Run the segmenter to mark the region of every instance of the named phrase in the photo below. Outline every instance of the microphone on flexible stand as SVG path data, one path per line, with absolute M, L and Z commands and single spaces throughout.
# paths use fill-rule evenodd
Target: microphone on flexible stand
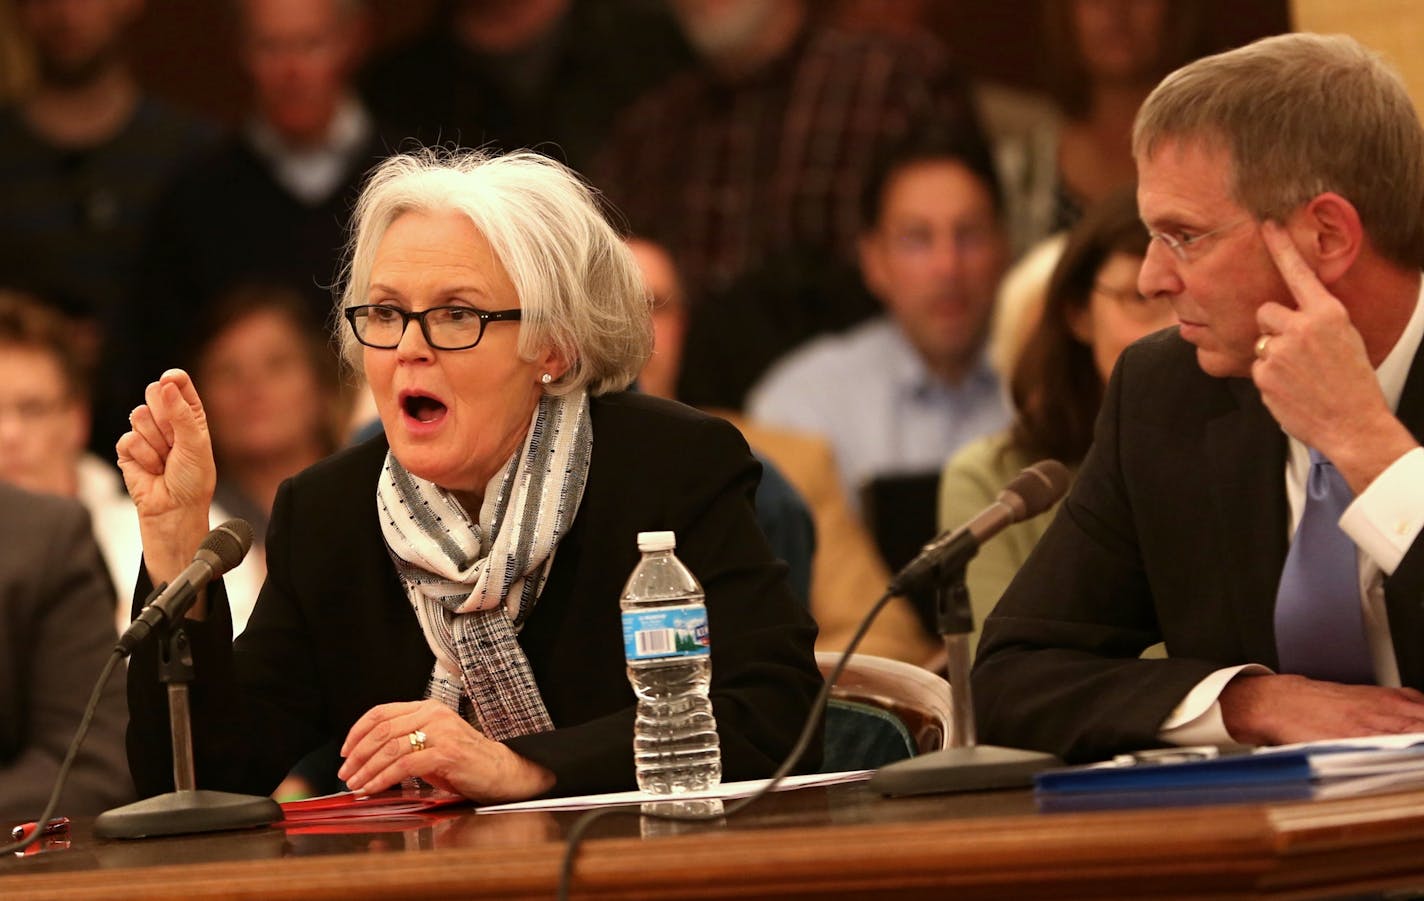
M 908 795 L 1028 786 L 1035 772 L 1062 764 L 1057 758 L 1046 753 L 976 744 L 968 639 L 975 626 L 965 579 L 965 567 L 982 545 L 1008 526 L 1045 512 L 1063 496 L 1072 478 L 1065 465 L 1055 460 L 1044 460 L 1027 467 L 1001 491 L 996 501 L 963 525 L 932 540 L 890 582 L 890 592 L 901 595 L 932 586 L 936 590 L 939 632 L 944 636 L 951 703 L 951 727 L 948 748 L 881 767 L 868 783 L 871 788 L 887 795 Z
M 193 660 L 182 620 L 207 583 L 236 567 L 251 547 L 254 532 L 245 520 L 231 519 L 209 532 L 192 561 L 172 582 L 159 588 L 121 638 L 117 647 L 125 656 L 154 632 L 165 641 L 160 653 L 160 680 L 167 683 L 175 790 L 104 812 L 95 819 L 94 832 L 104 838 L 131 838 L 237 829 L 269 824 L 282 818 L 280 807 L 270 798 L 195 789 L 188 685 L 193 679 Z

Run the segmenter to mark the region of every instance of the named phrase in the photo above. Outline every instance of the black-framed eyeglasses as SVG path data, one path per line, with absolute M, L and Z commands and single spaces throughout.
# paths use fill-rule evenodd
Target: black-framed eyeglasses
M 466 306 L 448 306 L 434 307 L 418 312 L 412 312 L 384 304 L 350 306 L 344 313 L 358 341 L 365 346 L 380 349 L 394 349 L 399 345 L 410 322 L 418 322 L 425 341 L 431 348 L 439 350 L 461 350 L 475 347 L 481 340 L 488 322 L 520 321 L 522 312 L 519 308 L 494 311 L 488 311 Z

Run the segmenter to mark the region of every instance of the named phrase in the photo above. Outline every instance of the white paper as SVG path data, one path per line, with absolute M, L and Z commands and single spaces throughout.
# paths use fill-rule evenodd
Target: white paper
M 1330 739 L 1275 746 L 1266 746 L 1256 749 L 1258 753 L 1267 753 L 1288 750 L 1310 750 L 1318 748 L 1343 747 L 1358 748 L 1362 750 L 1378 749 L 1387 750 L 1398 750 L 1417 745 L 1424 745 L 1424 733 L 1402 733 L 1338 739 Z
M 1416 748 L 1400 750 L 1372 750 L 1337 752 L 1310 755 L 1310 764 L 1313 775 L 1317 778 L 1347 777 L 1406 772 L 1424 773 L 1424 752 Z
M 1424 785 L 1424 772 L 1416 769 L 1368 776 L 1354 776 L 1315 782 L 1311 797 L 1318 799 L 1329 799 L 1356 796 L 1380 792 L 1419 788 Z
M 640 791 L 633 791 L 538 800 L 477 807 L 475 813 L 482 814 L 525 811 L 573 811 L 608 806 L 706 799 L 730 800 L 751 795 L 767 783 L 770 779 L 760 779 L 722 784 L 708 791 L 668 795 L 653 794 Z M 875 770 L 858 770 L 832 773 L 788 776 L 779 783 L 775 792 L 814 786 L 826 786 L 868 780 Z

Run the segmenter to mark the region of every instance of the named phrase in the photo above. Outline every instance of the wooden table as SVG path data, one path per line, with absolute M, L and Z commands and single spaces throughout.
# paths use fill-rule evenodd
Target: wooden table
M 1424 886 L 1424 790 L 1350 799 L 1063 813 L 1040 813 L 1030 792 L 881 800 L 858 784 L 787 792 L 720 826 L 685 827 L 621 816 L 599 821 L 579 853 L 574 898 L 920 897 L 927 898 L 1313 898 Z M 88 821 L 77 821 L 69 849 L 0 862 L 0 897 L 7 901 L 101 897 L 124 899 L 335 899 L 553 898 L 566 834 L 577 814 L 534 813 L 477 815 L 465 808 L 400 831 L 308 836 L 271 829 L 213 835 L 121 842 L 95 839 Z

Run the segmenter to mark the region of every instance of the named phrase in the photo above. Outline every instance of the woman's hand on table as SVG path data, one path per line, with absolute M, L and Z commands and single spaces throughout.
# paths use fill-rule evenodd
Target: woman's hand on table
M 554 786 L 555 776 L 546 769 L 520 756 L 504 744 L 487 738 L 448 707 L 434 700 L 382 704 L 371 709 L 353 725 L 340 751 L 345 760 L 338 773 L 352 791 L 370 795 L 396 786 L 404 779 L 414 775 L 437 787 L 483 803 L 523 800 L 543 794 Z

